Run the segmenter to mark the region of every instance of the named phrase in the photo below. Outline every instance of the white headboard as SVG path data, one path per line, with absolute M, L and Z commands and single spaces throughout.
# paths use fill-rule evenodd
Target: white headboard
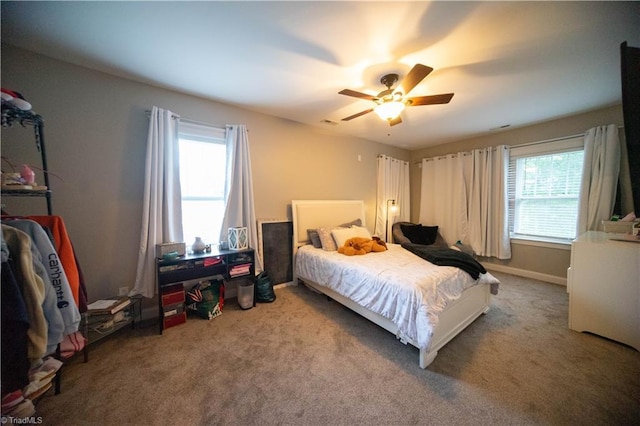
M 315 229 L 321 227 L 331 227 L 350 222 L 359 218 L 362 220 L 362 226 L 366 228 L 363 200 L 292 200 L 293 237 L 294 245 L 293 250 L 295 255 L 299 246 L 310 243 L 307 232 L 308 229 Z

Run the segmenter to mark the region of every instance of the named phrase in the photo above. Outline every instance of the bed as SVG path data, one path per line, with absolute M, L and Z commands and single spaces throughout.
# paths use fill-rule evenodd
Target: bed
M 308 230 L 329 229 L 359 220 L 362 227 L 366 227 L 364 204 L 363 200 L 292 200 L 294 284 L 302 283 L 349 308 L 393 334 L 404 344 L 410 344 L 419 349 L 419 366 L 424 369 L 432 363 L 441 348 L 481 315 L 489 310 L 491 293 L 497 293 L 499 281 L 489 273 L 484 273 L 476 280 L 459 268 L 437 266 L 426 261 L 396 244 L 387 244 L 387 251 L 359 256 L 346 256 L 335 251 L 329 251 L 314 247 L 311 243 Z

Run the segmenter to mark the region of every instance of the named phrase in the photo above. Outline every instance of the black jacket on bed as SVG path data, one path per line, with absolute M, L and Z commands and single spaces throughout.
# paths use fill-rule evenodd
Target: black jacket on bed
M 403 243 L 401 246 L 422 258 L 438 266 L 452 266 L 460 268 L 469 274 L 474 280 L 478 279 L 480 274 L 487 272 L 485 268 L 470 255 L 454 249 L 410 243 Z

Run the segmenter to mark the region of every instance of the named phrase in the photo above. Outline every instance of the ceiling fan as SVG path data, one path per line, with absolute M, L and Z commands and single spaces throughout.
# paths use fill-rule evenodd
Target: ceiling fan
M 398 86 L 394 89 L 390 89 L 399 79 L 398 73 L 387 74 L 381 77 L 380 82 L 388 88 L 382 91 L 376 96 L 348 89 L 341 90 L 339 94 L 350 96 L 375 102 L 376 106 L 353 115 L 343 118 L 342 121 L 348 121 L 364 115 L 374 111 L 384 120 L 388 121 L 391 127 L 402 122 L 400 115 L 405 107 L 412 106 L 443 104 L 449 103 L 454 93 L 425 96 L 407 97 L 408 93 L 430 73 L 433 71 L 433 68 L 420 64 L 416 64 L 409 72 Z

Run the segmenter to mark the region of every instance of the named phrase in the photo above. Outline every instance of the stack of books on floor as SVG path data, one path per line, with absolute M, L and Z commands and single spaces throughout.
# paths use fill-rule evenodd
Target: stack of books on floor
M 231 278 L 240 276 L 247 275 L 250 273 L 251 263 L 248 263 L 244 264 L 240 264 L 232 266 L 229 271 L 229 274 Z
M 99 334 L 107 334 L 114 330 L 119 325 L 129 321 L 130 317 L 128 313 L 124 310 L 131 305 L 131 300 L 128 296 L 114 299 L 99 300 L 88 305 L 87 316 L 86 320 L 88 328 L 88 332 L 93 332 Z M 91 342 L 96 336 L 87 336 Z
M 112 315 L 120 311 L 130 305 L 131 301 L 129 297 L 122 297 L 118 299 L 113 299 L 99 300 L 88 305 L 87 307 L 89 314 L 110 314 Z

